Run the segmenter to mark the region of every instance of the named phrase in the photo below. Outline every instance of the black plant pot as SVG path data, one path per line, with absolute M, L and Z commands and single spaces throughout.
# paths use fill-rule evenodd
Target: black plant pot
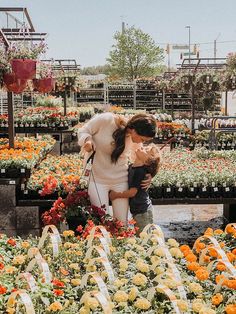
M 172 186 L 166 187 L 168 186 L 164 187 L 163 188 L 163 197 L 166 198 L 173 198 L 175 194 L 175 188 Z
M 236 196 L 236 192 L 235 190 L 236 188 L 231 186 L 229 187 L 222 187 L 222 196 L 225 198 L 232 198 Z
M 163 188 L 160 186 L 152 186 L 149 190 L 149 196 L 154 199 L 162 198 L 163 196 Z
M 221 186 L 217 186 L 215 187 L 210 187 L 210 191 L 212 199 L 213 198 L 217 198 L 222 197 L 222 188 Z
M 193 187 L 188 187 L 188 188 L 186 193 L 189 198 L 194 198 L 198 196 L 199 191 L 198 187 L 195 187 L 191 186 Z
M 211 187 L 203 187 L 199 188 L 199 197 L 203 198 L 207 198 L 211 197 L 210 188 Z
M 186 188 L 184 187 L 175 187 L 175 197 L 178 198 L 185 198 L 186 196 Z

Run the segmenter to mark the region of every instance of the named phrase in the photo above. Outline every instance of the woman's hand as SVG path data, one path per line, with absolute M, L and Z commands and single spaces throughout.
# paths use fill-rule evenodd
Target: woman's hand
M 83 149 L 87 152 L 88 152 L 88 153 L 93 151 L 93 146 L 92 141 L 88 141 L 83 145 Z
M 146 174 L 145 179 L 142 180 L 141 185 L 142 189 L 146 190 L 150 187 L 152 179 L 152 178 L 151 174 Z
M 118 193 L 112 190 L 109 192 L 109 199 L 112 201 L 118 198 Z

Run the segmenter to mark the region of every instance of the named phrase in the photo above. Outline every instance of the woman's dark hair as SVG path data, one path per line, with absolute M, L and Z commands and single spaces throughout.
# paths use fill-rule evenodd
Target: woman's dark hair
M 111 155 L 111 158 L 112 162 L 117 162 L 118 159 L 123 152 L 125 148 L 125 141 L 127 129 L 134 129 L 137 133 L 138 135 L 152 138 L 155 136 L 156 132 L 156 122 L 155 118 L 151 115 L 147 114 L 137 114 L 132 117 L 127 123 L 125 127 L 119 127 L 113 134 L 113 138 L 115 143 L 115 147 Z

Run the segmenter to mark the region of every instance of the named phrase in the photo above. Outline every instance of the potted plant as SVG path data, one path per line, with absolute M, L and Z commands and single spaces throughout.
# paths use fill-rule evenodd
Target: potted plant
M 12 43 L 11 45 L 7 50 L 7 57 L 12 67 L 12 70 L 15 74 L 18 79 L 31 79 L 35 77 L 36 72 L 36 68 L 37 58 L 46 51 L 46 46 L 44 42 L 40 42 L 39 44 L 35 44 L 23 42 Z
M 41 93 L 48 93 L 55 89 L 55 80 L 52 76 L 52 71 L 51 66 L 52 65 L 41 62 L 39 62 L 38 65 L 38 73 L 36 73 L 37 78 L 35 79 L 33 79 L 33 85 L 36 90 Z

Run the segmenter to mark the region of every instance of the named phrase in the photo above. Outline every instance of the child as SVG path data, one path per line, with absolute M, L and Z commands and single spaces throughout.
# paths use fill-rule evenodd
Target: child
M 150 197 L 147 190 L 142 189 L 140 185 L 146 174 L 149 173 L 153 177 L 155 176 L 158 170 L 160 163 L 160 155 L 159 151 L 156 146 L 154 144 L 146 146 L 142 146 L 136 150 L 135 155 L 135 159 L 134 163 L 129 166 L 128 175 L 128 179 L 129 189 L 125 191 L 121 192 L 117 192 L 112 190 L 108 193 L 111 200 L 118 198 L 129 198 L 130 211 L 133 217 L 136 221 L 139 228 L 139 232 L 148 224 L 153 222 L 153 209 Z

